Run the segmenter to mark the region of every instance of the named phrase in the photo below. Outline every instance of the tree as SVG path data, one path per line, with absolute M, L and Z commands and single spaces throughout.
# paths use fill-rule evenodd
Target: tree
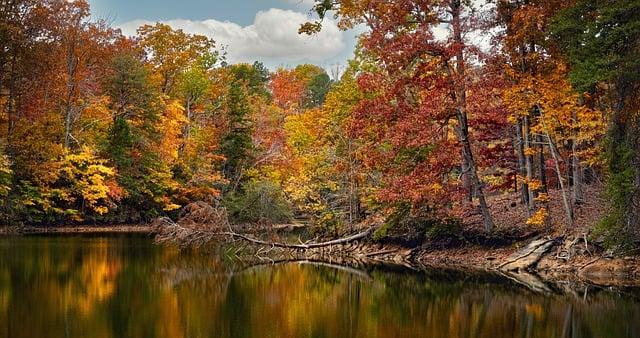
M 201 35 L 194 35 L 188 34 L 181 30 L 174 30 L 169 25 L 158 23 L 154 25 L 146 25 L 139 28 L 137 38 L 141 47 L 144 51 L 160 89 L 163 94 L 169 95 L 173 95 L 180 77 L 184 71 L 199 63 L 206 68 L 210 68 L 217 61 L 218 53 L 214 50 L 216 42 Z M 208 61 L 204 64 L 200 63 L 204 60 Z
M 249 118 L 250 108 L 246 90 L 239 79 L 235 79 L 230 85 L 225 105 L 226 107 L 225 112 L 226 124 L 220 148 L 221 153 L 224 157 L 223 172 L 225 176 L 230 182 L 229 190 L 233 191 L 237 190 L 243 177 L 243 172 L 248 165 L 252 155 L 253 144 L 252 143 L 252 129 L 251 122 Z
M 637 98 L 640 91 L 640 47 L 640 2 L 633 0 L 581 1 L 559 13 L 554 22 L 553 35 L 568 58 L 571 67 L 570 78 L 576 88 L 594 95 L 607 94 L 610 98 L 608 105 L 611 110 L 610 122 L 606 151 L 609 168 L 609 188 L 613 210 L 604 223 L 617 240 L 637 240 L 640 236 L 638 221 L 640 217 L 640 120 L 638 112 L 640 107 Z
M 369 100 L 362 106 L 358 117 L 378 125 L 378 137 L 373 139 L 384 147 L 378 156 L 395 158 L 397 162 L 395 175 L 392 186 L 395 191 L 386 196 L 398 196 L 410 181 L 413 189 L 411 201 L 433 206 L 447 206 L 442 201 L 452 201 L 449 197 L 439 202 L 437 196 L 442 196 L 455 190 L 455 184 L 444 178 L 452 173 L 454 163 L 437 155 L 458 148 L 461 154 L 458 165 L 464 186 L 469 196 L 477 198 L 486 232 L 492 231 L 494 224 L 485 198 L 484 185 L 480 178 L 473 143 L 470 137 L 467 84 L 469 80 L 468 61 L 478 57 L 477 50 L 462 37 L 476 29 L 472 24 L 477 21 L 472 4 L 457 0 L 434 2 L 405 0 L 392 2 L 372 1 L 353 2 L 349 1 L 316 1 L 315 9 L 322 19 L 331 10 L 336 10 L 344 27 L 365 23 L 371 31 L 363 36 L 364 51 L 379 59 L 380 74 L 362 75 L 360 82 L 365 89 L 384 88 L 379 96 Z M 434 29 L 444 23 L 449 29 L 449 37 L 443 41 L 434 36 Z M 442 128 L 453 119 L 457 122 L 451 125 L 458 143 L 452 142 Z M 313 32 L 320 28 L 318 22 L 302 26 L 301 32 Z M 398 164 L 402 161 L 410 165 L 406 169 Z M 367 118 L 368 112 L 373 112 L 374 118 Z M 418 159 L 414 161 L 405 161 L 410 158 Z
M 123 217 L 137 219 L 152 217 L 163 211 L 170 211 L 179 207 L 170 199 L 170 193 L 176 189 L 177 185 L 172 176 L 168 162 L 172 147 L 177 151 L 177 144 L 166 146 L 167 138 L 161 126 L 167 122 L 163 114 L 165 109 L 177 109 L 173 107 L 166 107 L 161 95 L 151 82 L 148 72 L 140 60 L 129 54 L 114 57 L 112 74 L 105 82 L 105 90 L 110 95 L 112 120 L 104 150 L 118 171 L 118 181 L 125 190 L 127 206 L 132 209 L 123 210 Z M 166 131 L 181 135 L 180 128 L 169 127 Z M 144 210 L 143 215 L 137 215 L 137 210 Z

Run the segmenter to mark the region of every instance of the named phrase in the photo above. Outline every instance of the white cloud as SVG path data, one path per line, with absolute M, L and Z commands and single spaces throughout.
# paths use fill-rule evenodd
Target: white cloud
M 320 33 L 313 36 L 301 35 L 297 33 L 301 24 L 310 20 L 307 16 L 301 13 L 292 11 L 272 8 L 266 11 L 257 12 L 253 24 L 244 27 L 235 23 L 227 21 L 220 21 L 213 19 L 198 21 L 178 19 L 163 22 L 175 28 L 193 34 L 205 35 L 215 40 L 218 46 L 227 46 L 228 58 L 230 63 L 243 62 L 263 61 L 268 65 L 296 64 L 306 62 L 321 63 L 334 58 L 343 53 L 346 46 L 344 34 L 332 20 L 326 20 Z M 139 26 L 153 22 L 145 20 L 133 20 L 119 26 L 125 35 L 134 35 Z M 308 0 L 285 0 L 293 2 L 306 1 Z

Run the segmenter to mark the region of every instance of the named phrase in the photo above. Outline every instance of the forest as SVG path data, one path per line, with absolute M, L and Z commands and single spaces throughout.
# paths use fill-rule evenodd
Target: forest
M 316 0 L 308 22 L 300 27 L 300 34 L 318 34 L 325 20 L 336 20 L 342 29 L 361 29 L 354 58 L 346 65 L 329 69 L 310 64 L 270 69 L 262 63 L 230 64 L 224 47 L 207 37 L 191 34 L 162 23 L 141 26 L 132 38 L 92 14 L 87 0 L 8 0 L 0 2 L 0 211 L 4 225 L 139 224 L 161 217 L 177 218 L 183 208 L 197 201 L 225 209 L 233 224 L 309 224 L 322 233 L 338 236 L 376 224 L 375 239 L 395 234 L 419 233 L 427 237 L 502 237 L 526 228 L 546 233 L 585 232 L 611 250 L 627 253 L 640 248 L 640 0 L 435 0 Z

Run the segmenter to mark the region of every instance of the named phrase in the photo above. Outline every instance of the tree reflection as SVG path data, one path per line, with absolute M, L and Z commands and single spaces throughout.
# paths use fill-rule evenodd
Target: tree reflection
M 532 293 L 496 276 L 453 274 L 435 271 L 418 273 L 367 267 L 358 270 L 308 262 L 247 267 L 233 262 L 224 261 L 220 256 L 154 246 L 145 238 L 39 238 L 0 239 L 0 337 L 326 337 L 492 337 L 637 337 L 640 333 L 640 305 L 636 299 L 606 292 L 590 292 L 586 298 L 539 295 Z

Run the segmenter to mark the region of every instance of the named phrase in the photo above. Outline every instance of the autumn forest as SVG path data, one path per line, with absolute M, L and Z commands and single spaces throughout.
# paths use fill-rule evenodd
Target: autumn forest
M 640 338 L 640 0 L 47 0 L 0 0 L 0 338 L 83 337 L 296 337 Z
M 381 224 L 373 237 L 384 237 L 388 232 L 421 231 L 437 237 L 470 232 L 485 236 L 518 227 L 557 232 L 586 229 L 613 250 L 633 251 L 640 240 L 640 2 L 633 0 L 517 0 L 475 1 L 359 0 L 316 1 L 308 23 L 301 25 L 299 34 L 315 35 L 323 29 L 323 20 L 336 20 L 341 29 L 362 29 L 353 60 L 329 70 L 312 64 L 270 69 L 261 63 L 230 64 L 224 47 L 204 36 L 190 34 L 162 23 L 141 26 L 130 38 L 104 20 L 94 18 L 86 0 L 12 0 L 0 2 L 0 132 L 1 136 L 0 191 L 4 225 L 129 224 L 148 222 L 160 216 L 176 218 L 183 207 L 198 201 L 225 208 L 232 223 L 285 224 L 302 221 L 330 234 L 343 234 L 366 224 Z M 519 224 L 509 224 L 509 211 L 523 217 Z M 600 208 L 594 217 L 583 210 L 595 203 Z

